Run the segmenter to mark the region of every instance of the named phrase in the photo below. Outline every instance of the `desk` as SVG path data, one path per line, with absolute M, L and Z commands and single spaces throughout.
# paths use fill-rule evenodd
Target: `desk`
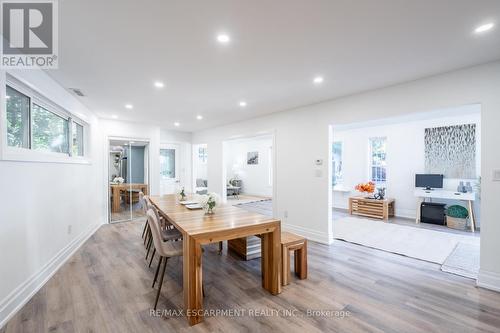
M 475 218 L 473 208 L 473 203 L 476 199 L 476 195 L 472 192 L 464 193 L 446 190 L 427 190 L 419 188 L 414 190 L 414 194 L 417 198 L 417 212 L 416 223 L 420 223 L 420 207 L 422 202 L 427 198 L 454 200 L 458 200 L 465 201 L 468 206 L 471 222 L 471 229 L 473 233 L 475 230 Z
M 202 271 L 202 245 L 227 240 L 255 235 L 261 235 L 262 257 L 261 261 L 262 279 L 262 287 L 274 295 L 280 294 L 281 290 L 281 228 L 280 221 L 260 214 L 251 212 L 229 205 L 218 206 L 214 215 L 205 215 L 204 210 L 190 210 L 177 202 L 174 195 L 150 196 L 152 202 L 158 209 L 161 215 L 175 226 L 183 235 L 183 288 L 185 308 L 189 325 L 195 325 L 203 320 Z
M 112 197 L 112 212 L 114 213 L 119 212 L 121 211 L 120 200 L 120 195 L 121 191 L 125 191 L 129 189 L 141 190 L 146 196 L 147 192 L 148 186 L 147 184 L 122 183 L 124 184 L 110 184 L 111 193 Z

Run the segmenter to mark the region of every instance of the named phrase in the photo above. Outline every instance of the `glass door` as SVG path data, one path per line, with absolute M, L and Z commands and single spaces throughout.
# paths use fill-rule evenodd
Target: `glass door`
M 161 195 L 177 193 L 175 192 L 179 189 L 180 178 L 179 171 L 179 146 L 175 144 L 162 144 L 160 151 L 160 191 Z
M 149 190 L 148 185 L 147 143 L 143 142 L 137 142 L 130 140 L 109 140 L 109 214 L 111 223 L 118 222 L 129 221 L 144 215 L 139 200 L 139 194 L 141 191 L 148 195 Z

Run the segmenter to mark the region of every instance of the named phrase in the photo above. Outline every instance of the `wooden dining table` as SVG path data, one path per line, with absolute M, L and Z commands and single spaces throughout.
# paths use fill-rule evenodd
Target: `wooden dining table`
M 274 295 L 281 293 L 281 250 L 280 246 L 281 228 L 280 220 L 229 205 L 222 205 L 216 209 L 215 213 L 207 216 L 203 210 L 190 210 L 178 202 L 175 195 L 165 195 L 163 196 L 150 196 L 151 200 L 162 216 L 175 226 L 183 235 L 183 291 L 186 317 L 190 325 L 195 325 L 203 320 L 202 269 L 202 245 L 254 235 L 259 235 L 261 239 L 262 254 L 261 261 L 262 287 Z
M 112 199 L 111 206 L 111 211 L 114 213 L 122 211 L 120 199 L 122 191 L 133 190 L 141 190 L 144 194 L 148 194 L 148 184 L 130 183 L 123 183 L 119 184 L 111 183 L 110 186 L 110 190 Z

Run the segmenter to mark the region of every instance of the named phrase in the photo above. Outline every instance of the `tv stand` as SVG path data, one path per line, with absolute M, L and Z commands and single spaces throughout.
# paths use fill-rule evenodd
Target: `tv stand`
M 422 188 L 416 188 L 414 194 L 417 199 L 417 211 L 416 224 L 420 223 L 420 209 L 422 202 L 424 202 L 426 198 L 442 199 L 455 200 L 460 200 L 464 201 L 468 204 L 468 208 L 471 221 L 471 231 L 474 232 L 475 230 L 475 217 L 473 209 L 473 203 L 476 199 L 476 196 L 474 192 L 462 193 L 453 191 L 441 190 L 429 190 Z

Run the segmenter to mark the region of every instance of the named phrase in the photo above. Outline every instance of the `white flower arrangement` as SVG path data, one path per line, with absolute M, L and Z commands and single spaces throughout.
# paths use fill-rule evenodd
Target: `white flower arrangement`
M 212 192 L 205 195 L 201 195 L 199 201 L 200 204 L 203 208 L 206 214 L 212 214 L 214 213 L 216 208 L 219 204 L 220 202 L 220 198 L 218 194 Z
M 116 177 L 113 179 L 113 183 L 118 184 L 123 184 L 125 180 L 123 179 L 125 178 L 120 177 Z

